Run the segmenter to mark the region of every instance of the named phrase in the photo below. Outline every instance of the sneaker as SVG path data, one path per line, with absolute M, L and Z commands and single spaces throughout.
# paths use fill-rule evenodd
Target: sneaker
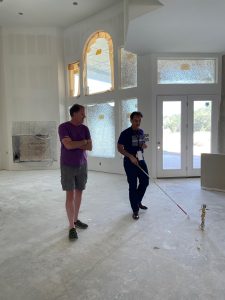
M 69 231 L 69 239 L 72 240 L 78 239 L 78 236 L 75 228 L 71 228 Z
M 138 212 L 134 212 L 132 216 L 134 218 L 132 219 L 138 220 L 139 219 L 139 215 Z
M 84 223 L 79 220 L 78 220 L 75 222 L 74 223 L 77 228 L 83 229 L 87 229 L 88 227 L 88 225 Z
M 142 205 L 142 203 L 140 203 L 139 206 L 140 209 L 147 210 L 149 208 L 146 206 Z

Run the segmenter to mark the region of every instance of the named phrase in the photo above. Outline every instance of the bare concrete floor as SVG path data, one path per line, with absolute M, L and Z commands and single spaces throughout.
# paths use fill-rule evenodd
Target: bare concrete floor
M 200 190 L 200 179 L 175 179 L 157 181 L 164 190 L 189 213 L 190 219 L 151 182 L 143 202 L 150 208 L 140 213 L 140 218 L 137 222 L 132 219 L 128 198 L 128 188 L 125 176 L 93 172 L 89 172 L 89 180 L 84 196 L 80 216 L 81 220 L 88 222 L 89 228 L 78 232 L 80 238 L 73 243 L 68 240 L 67 221 L 64 206 L 64 192 L 61 192 L 59 170 L 53 171 L 0 172 L 0 300 L 94 300 L 110 300 L 114 299 L 133 300 L 161 299 L 180 300 L 211 299 L 225 300 L 225 193 Z M 201 213 L 200 209 L 203 202 L 209 209 L 206 215 L 206 226 L 204 232 L 199 229 Z

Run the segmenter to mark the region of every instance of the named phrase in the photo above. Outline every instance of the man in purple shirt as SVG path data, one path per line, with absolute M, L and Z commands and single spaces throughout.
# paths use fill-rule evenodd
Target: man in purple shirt
M 87 180 L 87 159 L 86 150 L 92 151 L 92 143 L 90 133 L 88 127 L 83 124 L 85 116 L 85 108 L 78 104 L 74 104 L 70 109 L 71 120 L 60 125 L 58 129 L 59 136 L 61 143 L 61 156 L 60 161 L 62 189 L 66 191 L 66 209 L 69 222 L 69 239 L 73 240 L 78 238 L 76 227 L 85 229 L 89 226 L 78 219 L 78 215 L 82 197 L 82 193 L 85 188 Z

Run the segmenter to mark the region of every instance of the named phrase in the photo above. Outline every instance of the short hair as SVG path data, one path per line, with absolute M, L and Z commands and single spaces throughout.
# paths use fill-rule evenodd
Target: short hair
M 135 116 L 140 116 L 142 119 L 143 115 L 140 111 L 135 111 L 131 113 L 130 117 L 131 121 Z
M 74 104 L 70 109 L 70 116 L 72 117 L 74 113 L 76 113 L 80 111 L 80 110 L 84 108 L 84 106 L 78 104 Z

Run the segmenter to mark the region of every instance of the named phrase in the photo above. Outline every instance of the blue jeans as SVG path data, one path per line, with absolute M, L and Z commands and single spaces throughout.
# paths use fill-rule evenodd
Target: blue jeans
M 127 176 L 127 180 L 129 185 L 129 196 L 131 207 L 134 213 L 139 211 L 139 204 L 140 204 L 145 193 L 146 189 L 149 184 L 149 179 L 146 174 L 145 174 L 135 165 L 127 158 L 125 158 L 124 161 L 124 168 Z M 147 173 L 148 173 L 147 165 L 146 164 L 144 160 L 140 161 L 139 160 L 139 164 L 142 169 Z M 138 178 L 139 183 L 137 187 L 137 180 Z

